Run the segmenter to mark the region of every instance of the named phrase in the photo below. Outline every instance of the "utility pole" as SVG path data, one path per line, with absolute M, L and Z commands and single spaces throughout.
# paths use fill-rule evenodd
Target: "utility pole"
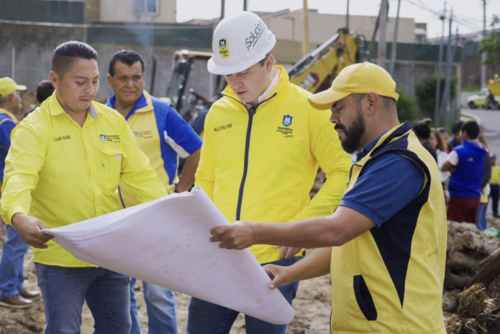
M 308 7 L 307 0 L 303 0 L 303 48 L 302 46 L 303 52 L 303 56 L 305 56 L 310 53 L 309 52 L 309 34 L 308 13 Z
M 434 121 L 434 126 L 439 128 L 440 122 L 439 114 L 440 116 L 439 107 L 440 103 L 441 83 L 441 73 L 442 61 L 444 45 L 444 31 L 445 27 L 446 9 L 446 0 L 444 6 L 444 10 L 443 15 L 439 19 L 443 21 L 442 26 L 442 31 L 440 43 L 439 54 L 437 73 L 436 94 L 435 100 Z
M 243 2 L 243 10 L 246 11 L 247 11 L 248 7 L 247 4 L 248 6 L 248 2 L 249 1 L 245 0 Z
M 225 15 L 225 0 L 221 0 L 221 11 L 220 20 L 224 19 Z
M 388 0 L 382 0 L 381 4 L 380 19 L 380 26 L 378 46 L 378 55 L 377 64 L 383 68 L 387 67 L 386 66 L 386 35 L 387 27 L 388 5 Z
M 11 77 L 14 81 L 16 78 L 16 48 L 17 47 L 13 46 L 11 48 Z
M 396 57 L 397 42 L 397 38 L 399 23 L 399 16 L 400 10 L 401 0 L 398 0 L 397 14 L 396 18 L 394 34 L 392 46 L 391 51 L 390 73 L 390 74 L 393 78 L 394 76 L 394 72 Z
M 456 37 L 455 42 L 452 48 L 452 51 L 450 57 L 451 61 L 450 62 L 450 68 L 452 62 L 455 57 L 455 53 L 458 46 L 459 40 L 459 29 L 457 26 L 456 31 Z M 450 87 L 448 95 L 448 97 L 447 103 L 449 112 L 448 114 L 448 118 L 451 111 L 451 107 L 452 109 L 451 102 L 451 87 Z M 456 120 L 459 118 L 459 114 L 458 117 L 454 117 L 453 119 Z M 450 81 L 451 79 L 451 74 L 450 76 Z M 449 120 L 446 121 L 449 122 Z M 453 115 L 456 116 L 458 115 Z
M 484 65 L 484 61 L 486 61 L 487 56 L 486 52 L 483 52 L 482 55 L 481 77 L 481 86 L 482 88 L 486 87 L 487 79 L 487 67 L 488 66 Z M 483 0 L 483 38 L 485 38 L 487 33 L 486 30 L 486 0 Z
M 347 7 L 346 22 L 346 28 L 349 29 L 349 0 L 347 0 Z
M 452 39 L 452 29 L 453 11 L 452 7 L 449 22 L 449 32 L 447 50 L 446 76 L 445 85 L 445 95 L 443 99 L 444 111 L 444 126 L 447 130 L 449 126 L 448 121 L 449 123 L 450 101 L 450 92 L 451 74 L 452 52 L 452 47 L 451 43 Z

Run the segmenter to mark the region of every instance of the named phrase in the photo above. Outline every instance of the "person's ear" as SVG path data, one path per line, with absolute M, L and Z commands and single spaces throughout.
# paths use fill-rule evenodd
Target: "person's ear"
M 366 100 L 368 113 L 366 114 L 369 116 L 373 116 L 379 104 L 380 100 L 379 95 L 373 92 L 371 92 L 366 94 L 365 99 Z
M 107 76 L 107 82 L 111 89 L 112 87 L 113 89 L 112 82 L 112 77 L 109 73 Z
M 272 70 L 275 62 L 275 59 L 273 55 L 269 55 L 266 60 L 265 62 L 266 70 L 269 74 Z
M 53 86 L 57 91 L 58 87 L 60 80 L 59 76 L 56 72 L 52 71 L 49 73 L 49 77 L 51 82 Z

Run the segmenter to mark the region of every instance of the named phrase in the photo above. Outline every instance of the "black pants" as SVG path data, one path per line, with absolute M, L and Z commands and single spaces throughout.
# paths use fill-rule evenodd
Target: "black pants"
M 498 215 L 498 205 L 500 194 L 500 186 L 498 185 L 490 185 L 491 190 L 490 195 L 491 193 L 492 203 L 492 208 L 494 215 Z

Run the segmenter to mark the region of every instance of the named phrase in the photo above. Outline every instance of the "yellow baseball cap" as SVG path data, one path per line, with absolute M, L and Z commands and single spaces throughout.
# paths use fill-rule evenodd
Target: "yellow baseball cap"
M 0 78 L 0 98 L 3 98 L 14 92 L 18 90 L 26 90 L 27 88 L 26 86 L 22 85 L 17 85 L 15 81 L 8 77 L 2 77 L 4 78 Z
M 365 94 L 373 92 L 381 96 L 389 97 L 398 100 L 399 96 L 396 92 L 396 84 L 387 71 L 381 67 L 372 63 L 366 62 L 363 63 L 350 65 L 343 69 L 334 80 L 330 89 L 313 95 L 308 98 L 310 103 L 315 109 L 324 110 L 330 109 L 334 103 L 352 94 Z

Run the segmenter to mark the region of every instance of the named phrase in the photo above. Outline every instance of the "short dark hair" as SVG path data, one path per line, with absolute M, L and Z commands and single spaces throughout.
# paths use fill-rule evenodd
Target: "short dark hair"
M 54 51 L 52 59 L 52 70 L 60 75 L 62 75 L 68 71 L 75 60 L 79 58 L 82 59 L 92 60 L 93 59 L 97 61 L 97 52 L 89 45 L 85 43 L 76 41 L 70 41 L 62 44 L 57 47 Z
M 393 98 L 379 95 L 379 98 L 385 108 L 390 108 L 392 104 L 395 107 L 397 107 L 397 103 L 395 99 Z M 368 94 L 351 94 L 351 95 L 359 105 L 360 101 Z
M 428 140 L 430 137 L 431 130 L 430 126 L 431 120 L 429 119 L 426 119 L 419 121 L 413 125 L 413 130 L 418 139 Z
M 46 99 L 52 95 L 55 89 L 52 84 L 51 81 L 47 80 L 42 80 L 38 85 L 36 91 L 36 99 L 40 104 L 46 100 Z
M 461 130 L 464 132 L 466 132 L 469 138 L 472 139 L 477 139 L 479 135 L 480 131 L 480 128 L 477 122 L 476 122 L 472 120 L 470 121 L 468 121 L 462 124 Z
M 264 58 L 260 61 L 259 62 L 260 65 L 263 66 L 264 66 L 265 61 L 270 55 L 270 53 L 267 53 Z
M 131 66 L 137 62 L 139 61 L 141 65 L 142 71 L 143 74 L 145 72 L 145 68 L 144 61 L 141 55 L 138 53 L 132 50 L 122 50 L 115 53 L 112 58 L 109 65 L 109 74 L 113 77 L 115 74 L 115 65 L 117 61 L 119 61 L 129 66 Z
M 461 130 L 462 128 L 462 126 L 464 122 L 462 121 L 458 121 L 453 125 L 452 130 L 452 132 L 455 134 Z

